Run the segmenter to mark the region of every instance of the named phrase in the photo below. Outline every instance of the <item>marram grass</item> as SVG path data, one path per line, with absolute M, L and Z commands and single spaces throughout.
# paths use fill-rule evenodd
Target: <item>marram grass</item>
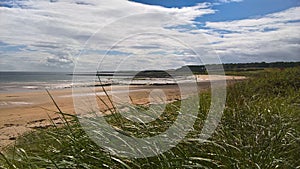
M 256 74 L 247 80 L 228 87 L 228 94 L 225 111 L 220 124 L 211 138 L 205 143 L 198 142 L 197 137 L 200 133 L 210 105 L 210 92 L 200 94 L 200 103 L 199 114 L 194 126 L 194 130 L 189 132 L 187 136 L 177 146 L 162 154 L 154 157 L 135 159 L 125 158 L 112 155 L 91 141 L 80 125 L 77 118 L 63 113 L 60 109 L 58 112 L 66 124 L 62 127 L 54 126 L 50 128 L 30 133 L 18 139 L 17 143 L 6 150 L 4 154 L 0 154 L 0 167 L 5 168 L 154 168 L 257 168 L 268 169 L 280 168 L 284 169 L 293 168 L 300 168 L 300 78 L 300 67 L 283 70 L 270 70 Z M 156 135 L 166 130 L 176 118 L 181 102 L 175 102 L 168 105 L 165 111 L 157 121 L 147 124 L 135 123 L 125 119 L 119 113 L 105 117 L 109 124 L 116 127 L 125 133 L 138 137 L 144 137 Z M 137 107 L 138 110 L 144 107 Z

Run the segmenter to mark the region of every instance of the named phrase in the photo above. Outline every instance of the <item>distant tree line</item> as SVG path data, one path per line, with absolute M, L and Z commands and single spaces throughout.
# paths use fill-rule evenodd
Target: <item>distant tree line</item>
M 234 70 L 251 68 L 254 69 L 274 68 L 286 68 L 300 66 L 300 62 L 274 62 L 270 63 L 262 62 L 257 62 L 253 63 L 237 63 L 223 64 L 224 70 Z
M 270 63 L 262 62 L 255 62 L 253 63 L 227 63 L 222 65 L 224 69 L 224 71 L 248 71 L 259 70 L 267 68 L 281 68 L 279 69 L 286 68 L 295 67 L 300 66 L 300 62 L 274 62 Z M 207 73 L 206 68 L 210 67 L 213 69 L 214 66 L 220 67 L 220 65 L 214 65 L 210 64 L 212 65 L 187 65 L 183 66 L 180 68 L 175 70 L 175 71 L 180 72 L 191 71 L 195 73 L 205 74 Z
M 195 74 L 207 74 L 207 68 L 213 70 L 218 69 L 223 66 L 225 72 L 226 71 L 248 71 L 261 70 L 267 68 L 280 68 L 280 69 L 300 66 L 300 62 L 274 62 L 270 63 L 262 62 L 255 62 L 253 63 L 228 63 L 220 65 L 215 64 L 201 65 L 185 65 L 177 69 L 161 70 L 155 70 L 133 71 L 101 71 L 97 72 L 96 76 L 134 76 L 134 79 L 145 78 L 169 78 L 173 76 L 174 75 L 190 75 L 191 72 Z M 95 74 L 82 73 L 78 75 L 92 75 L 94 76 Z

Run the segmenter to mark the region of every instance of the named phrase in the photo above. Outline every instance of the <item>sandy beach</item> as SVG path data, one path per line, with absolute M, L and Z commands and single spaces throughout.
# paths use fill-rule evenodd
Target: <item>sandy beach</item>
M 20 92 L 0 93 L 0 108 L 1 112 L 0 119 L 0 149 L 14 142 L 18 137 L 27 132 L 40 128 L 46 128 L 51 125 L 50 118 L 57 124 L 61 124 L 61 121 L 57 113 L 57 109 L 49 96 L 45 90 L 40 90 L 36 91 L 35 90 L 28 92 Z M 135 104 L 142 105 L 149 104 L 149 96 L 150 92 L 157 89 L 163 91 L 167 102 L 170 102 L 182 99 L 180 95 L 180 91 L 177 85 L 133 85 L 129 87 L 131 100 Z M 62 111 L 66 113 L 75 114 L 73 100 L 72 89 L 58 89 L 49 91 Z M 202 75 L 198 77 L 198 87 L 199 91 L 207 90 L 210 86 L 209 77 L 210 76 Z M 106 86 L 105 89 L 109 95 L 111 90 L 116 91 L 122 91 L 128 89 L 126 86 L 119 85 L 117 86 Z M 101 97 L 105 102 L 109 102 L 103 91 L 101 86 L 96 88 L 97 95 Z M 242 77 L 227 76 L 226 78 L 229 83 L 238 80 L 246 79 Z M 102 103 L 98 103 L 100 108 L 105 112 L 106 106 Z M 213 80 L 217 80 L 219 77 L 210 77 Z M 121 92 L 118 94 L 122 96 Z

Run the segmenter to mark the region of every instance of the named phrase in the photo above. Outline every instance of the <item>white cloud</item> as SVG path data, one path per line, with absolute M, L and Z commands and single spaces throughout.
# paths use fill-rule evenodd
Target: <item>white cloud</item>
M 223 22 L 206 22 L 206 28 L 205 32 L 210 40 L 213 44 L 213 46 L 225 62 L 237 62 L 270 61 L 274 61 L 278 60 L 282 61 L 286 60 L 291 61 L 299 61 L 300 59 L 299 55 L 300 51 L 300 32 L 299 28 L 300 24 L 300 16 L 298 15 L 300 12 L 300 7 L 295 7 L 284 11 L 263 16 L 259 18 L 238 20 Z
M 224 3 L 237 2 L 242 2 L 244 0 L 219 0 L 219 2 Z
M 62 68 L 64 64 L 68 67 L 74 59 L 70 59 L 70 56 L 74 56 L 78 54 L 90 36 L 98 30 L 121 18 L 138 14 L 149 13 L 156 13 L 148 15 L 141 15 L 140 18 L 136 17 L 133 21 L 130 16 L 126 21 L 121 24 L 115 24 L 114 32 L 107 31 L 106 34 L 97 34 L 96 40 L 100 41 L 104 44 L 109 44 L 121 35 L 125 35 L 130 33 L 142 31 L 149 28 L 156 28 L 156 31 L 163 30 L 167 27 L 176 27 L 182 24 L 183 20 L 187 24 L 191 24 L 195 18 L 207 14 L 214 13 L 214 10 L 210 9 L 210 5 L 206 3 L 199 4 L 193 7 L 175 8 L 166 8 L 159 6 L 153 6 L 122 0 L 112 0 L 108 1 L 102 0 L 91 0 L 87 1 L 73 0 L 61 0 L 57 1 L 35 0 L 16 1 L 13 6 L 17 8 L 9 8 L 1 7 L 0 16 L 0 35 L 2 43 L 13 45 L 26 45 L 26 53 L 31 53 L 30 58 L 45 56 L 39 63 L 45 65 L 45 69 L 50 65 L 57 65 Z M 21 53 L 7 52 L 3 52 L 13 58 L 20 57 Z M 4 61 L 8 64 L 14 64 L 13 59 Z M 33 65 L 26 65 L 31 68 Z
M 296 7 L 288 10 L 252 19 L 223 22 L 206 22 L 205 29 L 198 29 L 194 28 L 195 18 L 215 12 L 209 3 L 200 3 L 193 7 L 173 8 L 167 8 L 142 4 L 123 0 L 90 0 L 86 1 L 78 0 L 61 0 L 52 2 L 44 0 L 24 0 L 16 1 L 15 8 L 0 7 L 0 46 L 26 46 L 17 51 L 5 50 L 0 53 L 1 60 L 0 64 L 2 69 L 24 70 L 28 69 L 55 70 L 70 70 L 75 62 L 75 58 L 84 47 L 87 51 L 82 53 L 80 60 L 85 67 L 91 67 L 99 62 L 99 56 L 113 44 L 116 51 L 104 60 L 105 67 L 117 66 L 120 61 L 131 55 L 135 57 L 139 56 L 152 67 L 159 66 L 164 63 L 167 68 L 187 64 L 200 63 L 191 52 L 184 52 L 189 48 L 175 39 L 185 39 L 193 44 L 192 47 L 200 51 L 203 56 L 211 51 L 212 46 L 225 62 L 240 62 L 286 60 L 299 60 L 299 19 L 300 8 Z M 153 32 L 157 35 L 146 36 L 136 35 L 117 44 L 116 42 L 127 36 L 136 34 L 142 32 Z M 127 67 L 146 66 L 128 60 Z M 220 0 L 224 3 L 237 2 L 241 0 Z M 159 33 L 163 34 L 166 32 L 174 38 L 160 36 Z M 201 35 L 205 35 L 212 44 L 208 44 Z M 126 54 L 121 55 L 117 52 L 122 52 Z M 83 45 L 92 36 L 85 46 Z M 19 62 L 23 64 L 14 64 Z

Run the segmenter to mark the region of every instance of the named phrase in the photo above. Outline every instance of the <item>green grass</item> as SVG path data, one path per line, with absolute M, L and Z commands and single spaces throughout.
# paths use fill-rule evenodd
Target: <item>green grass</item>
M 200 95 L 200 103 L 199 114 L 194 126 L 194 130 L 189 132 L 186 138 L 181 141 L 177 146 L 162 154 L 154 157 L 135 159 L 120 157 L 111 154 L 92 142 L 80 125 L 77 118 L 59 112 L 63 119 L 69 118 L 73 120 L 67 123 L 62 127 L 54 127 L 44 130 L 40 130 L 26 135 L 18 139 L 17 143 L 0 156 L 1 167 L 6 168 L 265 168 L 273 169 L 278 168 L 286 169 L 291 168 L 300 168 L 300 77 L 300 67 L 283 70 L 271 70 L 256 72 L 247 80 L 228 87 L 226 107 L 221 122 L 212 137 L 206 143 L 201 143 L 196 140 L 201 130 L 210 105 L 210 96 L 209 92 Z M 138 137 L 153 136 L 165 131 L 176 119 L 181 103 L 176 102 L 168 105 L 161 117 L 155 121 L 147 124 L 142 124 L 130 121 L 117 114 L 105 117 L 109 124 L 119 128 L 122 132 Z M 148 109 L 143 106 L 136 109 Z
M 227 75 L 242 76 L 253 77 L 261 75 L 267 72 L 273 72 L 277 70 L 277 71 L 281 69 L 275 68 L 262 68 L 260 69 L 254 69 L 238 70 L 239 71 L 229 70 L 225 71 L 226 76 Z

